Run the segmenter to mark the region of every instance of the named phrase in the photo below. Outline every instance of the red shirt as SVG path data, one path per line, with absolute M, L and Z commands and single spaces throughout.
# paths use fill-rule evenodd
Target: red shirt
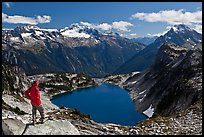
M 25 96 L 29 98 L 31 100 L 31 104 L 34 106 L 40 106 L 41 105 L 40 92 L 38 87 L 39 81 L 36 81 L 35 85 L 34 83 L 33 86 L 29 88 L 29 89 L 25 91 Z

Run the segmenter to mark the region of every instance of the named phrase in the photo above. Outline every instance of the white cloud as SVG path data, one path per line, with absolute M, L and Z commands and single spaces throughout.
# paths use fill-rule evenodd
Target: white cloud
M 147 36 L 152 36 L 152 34 L 151 33 L 147 33 Z
M 51 17 L 46 15 L 41 16 L 37 16 L 36 18 L 31 17 L 19 16 L 20 15 L 9 16 L 6 14 L 2 13 L 2 23 L 6 23 L 19 24 L 28 24 L 35 25 L 41 23 L 49 23 L 51 21 Z
M 131 33 L 129 34 L 122 34 L 121 36 L 129 38 L 135 38 L 139 36 L 135 33 Z
M 80 24 L 90 27 L 94 28 L 97 27 L 93 24 L 86 22 L 80 22 Z
M 128 22 L 122 21 L 118 21 L 120 22 L 113 22 L 112 25 L 113 28 L 118 30 L 121 31 L 131 31 L 127 29 L 129 28 L 127 27 L 130 27 L 134 25 Z
M 69 37 L 81 37 L 88 38 L 91 36 L 88 34 L 84 33 L 80 33 L 75 30 L 67 30 L 64 32 L 62 32 L 62 35 Z
M 107 31 L 107 30 L 111 30 L 112 28 L 112 26 L 111 25 L 106 23 L 102 23 L 102 24 L 97 25 L 97 28 Z
M 4 3 L 7 8 L 11 8 L 10 7 L 12 4 L 12 2 L 4 2 Z
M 7 14 L 2 13 L 2 23 L 6 17 L 7 19 Z
M 37 16 L 37 22 L 40 23 L 49 23 L 51 21 L 51 17 L 46 15 L 42 15 L 44 16 Z
M 132 26 L 134 25 L 128 22 L 122 21 L 118 21 L 120 22 L 113 22 L 112 24 L 104 23 L 98 24 L 94 24 L 86 22 L 80 22 L 80 24 L 85 25 L 92 28 L 100 29 L 106 31 L 114 29 L 118 31 L 126 32 L 131 30 L 127 29 Z
M 198 23 L 202 23 L 202 11 L 191 12 L 187 12 L 182 9 L 178 10 L 166 10 L 160 11 L 156 13 L 155 12 L 151 13 L 134 13 L 136 14 L 132 15 L 132 18 L 138 18 L 139 20 L 143 20 L 149 22 L 167 22 L 169 24 L 173 24 L 171 25 L 178 24 L 187 24 Z
M 170 30 L 172 27 L 173 26 L 167 26 L 166 29 Z
M 131 36 L 137 36 L 137 34 L 136 33 L 132 33 L 132 34 L 129 35 Z

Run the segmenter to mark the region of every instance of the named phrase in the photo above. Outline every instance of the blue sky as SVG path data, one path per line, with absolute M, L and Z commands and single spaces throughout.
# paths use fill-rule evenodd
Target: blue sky
M 201 32 L 202 26 L 202 2 L 9 2 L 2 2 L 2 24 L 4 28 L 12 28 L 23 25 L 28 24 L 33 24 L 43 28 L 55 28 L 59 29 L 62 28 L 67 27 L 74 23 L 85 22 L 89 24 L 102 30 L 110 30 L 118 32 L 124 36 L 129 37 L 152 36 L 167 31 L 170 26 L 177 24 L 183 23 Z

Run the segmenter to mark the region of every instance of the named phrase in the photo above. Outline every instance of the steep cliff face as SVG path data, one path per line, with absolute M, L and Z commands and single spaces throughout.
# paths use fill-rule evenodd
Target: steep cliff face
M 125 88 L 129 89 L 133 99 L 136 103 L 137 109 L 150 117 L 153 115 L 161 115 L 168 116 L 173 114 L 178 111 L 183 110 L 187 108 L 192 104 L 202 98 L 202 51 L 198 48 L 188 50 L 185 48 L 180 47 L 174 44 L 163 44 L 157 54 L 155 64 L 149 69 L 145 70 L 145 71 L 127 79 L 123 84 Z
M 22 96 L 23 92 L 27 87 L 29 85 L 28 82 L 27 77 L 23 69 L 18 67 L 19 66 L 9 64 L 5 62 L 2 62 L 2 86 L 3 94 L 14 94 L 12 93 Z

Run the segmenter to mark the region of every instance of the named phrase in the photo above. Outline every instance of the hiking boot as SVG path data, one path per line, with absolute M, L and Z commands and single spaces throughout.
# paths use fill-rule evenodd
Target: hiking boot
M 32 121 L 33 126 L 35 126 L 35 120 Z
M 35 127 L 36 120 L 36 116 L 34 116 L 36 115 L 32 116 L 32 123 Z
M 44 123 L 44 118 L 41 118 L 39 119 L 40 123 Z

